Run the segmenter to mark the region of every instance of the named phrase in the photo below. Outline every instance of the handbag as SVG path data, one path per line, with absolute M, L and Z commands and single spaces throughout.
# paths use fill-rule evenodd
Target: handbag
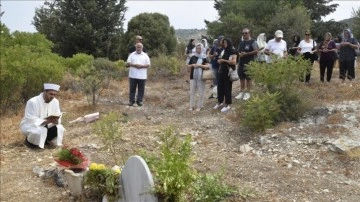
M 213 80 L 215 79 L 215 75 L 213 71 L 210 69 L 206 69 L 208 70 L 203 70 L 202 73 L 202 80 Z
M 317 52 L 313 52 L 314 51 L 316 50 L 315 43 L 314 39 L 313 42 L 313 44 L 312 53 L 311 52 L 312 56 L 312 61 L 314 61 L 318 60 L 318 56 Z
M 239 76 L 237 72 L 237 67 L 234 71 L 231 67 L 229 70 L 229 77 L 231 81 L 235 81 L 239 80 Z

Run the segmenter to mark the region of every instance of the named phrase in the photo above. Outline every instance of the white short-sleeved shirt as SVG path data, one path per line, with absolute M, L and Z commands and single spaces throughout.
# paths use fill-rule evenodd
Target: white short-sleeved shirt
M 131 53 L 128 58 L 127 61 L 127 63 L 138 64 L 144 65 L 148 64 L 150 67 L 150 59 L 146 52 L 145 54 L 144 52 L 143 52 L 139 54 L 135 52 Z M 140 79 L 147 79 L 147 69 L 149 68 L 143 68 L 139 69 L 130 66 L 129 73 L 129 78 Z
M 301 48 L 301 52 L 300 50 L 301 53 L 311 52 L 314 46 L 316 47 L 317 46 L 316 42 L 311 39 L 310 38 L 310 42 L 305 42 L 307 41 L 303 40 L 299 43 L 298 47 Z
M 288 51 L 287 50 L 287 43 L 283 40 L 277 42 L 274 38 L 267 43 L 265 50 L 266 49 L 270 50 L 268 51 L 275 54 L 279 56 L 279 58 L 284 56 L 284 52 Z M 266 62 L 270 63 L 271 61 L 271 57 L 268 57 L 268 61 Z

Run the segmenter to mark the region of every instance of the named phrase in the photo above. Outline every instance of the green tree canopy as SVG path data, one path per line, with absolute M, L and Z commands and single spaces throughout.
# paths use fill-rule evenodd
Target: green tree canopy
M 333 0 L 289 0 L 255 1 L 239 0 L 235 1 L 231 0 L 214 0 L 214 8 L 218 11 L 219 19 L 213 22 L 205 21 L 208 29 L 208 34 L 212 36 L 225 35 L 233 39 L 235 43 L 239 42 L 241 29 L 246 27 L 251 29 L 253 33 L 253 37 L 255 37 L 260 33 L 267 33 L 268 36 L 273 36 L 275 30 L 279 29 L 283 30 L 287 41 L 289 41 L 291 36 L 295 34 L 302 35 L 306 29 L 317 28 L 312 24 L 316 22 L 321 22 L 321 18 L 329 14 L 335 10 L 338 4 L 330 4 Z
M 52 42 L 46 39 L 44 35 L 37 33 L 16 32 L 9 34 L 8 29 L 3 25 L 1 25 L 1 53 L 0 92 L 0 98 L 1 110 L 4 112 L 9 109 L 17 110 L 17 106 L 21 105 L 31 97 L 39 93 L 43 88 L 43 83 L 48 82 L 53 82 L 60 83 L 64 74 L 65 70 L 63 58 L 51 52 Z
M 128 23 L 128 28 L 124 38 L 126 46 L 126 51 L 132 46 L 134 45 L 135 35 L 141 35 L 143 39 L 143 44 L 150 56 L 156 56 L 160 54 L 160 53 L 169 54 L 175 50 L 177 42 L 175 35 L 175 29 L 170 25 L 168 16 L 158 13 L 141 13 L 131 19 Z M 127 54 L 123 56 L 127 58 Z
M 352 23 L 353 25 L 353 33 L 355 37 L 359 40 L 360 38 L 360 7 L 358 7 L 356 11 L 354 8 L 352 13 L 353 21 Z
M 48 39 L 54 43 L 54 51 L 65 57 L 70 57 L 77 53 L 84 53 L 93 55 L 95 57 L 107 57 L 113 59 L 119 59 L 118 47 L 120 44 L 120 39 L 123 29 L 124 14 L 127 9 L 125 5 L 126 0 L 91 0 L 83 1 L 63 0 L 45 1 L 44 5 L 36 9 L 33 21 L 37 31 L 45 35 Z

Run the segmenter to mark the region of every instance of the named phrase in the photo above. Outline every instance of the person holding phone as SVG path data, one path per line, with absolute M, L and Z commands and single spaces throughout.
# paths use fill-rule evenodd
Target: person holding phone
M 44 145 L 61 146 L 65 129 L 61 123 L 61 114 L 59 101 L 56 99 L 60 86 L 56 84 L 46 83 L 44 85 L 44 92 L 40 93 L 40 95 L 34 97 L 27 101 L 25 109 L 25 113 L 23 118 L 20 124 L 20 128 L 23 134 L 26 136 L 25 141 L 25 145 L 31 148 L 40 148 L 44 149 Z

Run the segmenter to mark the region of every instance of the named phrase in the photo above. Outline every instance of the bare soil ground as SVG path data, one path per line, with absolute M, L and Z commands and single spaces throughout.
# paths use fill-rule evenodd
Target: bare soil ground
M 340 124 L 345 121 L 341 111 L 326 118 L 326 123 L 299 129 L 300 122 L 284 122 L 263 134 L 252 134 L 242 128 L 236 110 L 243 101 L 233 100 L 232 110 L 227 113 L 212 109 L 217 100 L 205 98 L 204 110 L 195 113 L 188 111 L 188 88 L 187 77 L 174 79 L 148 80 L 146 90 L 146 94 L 143 107 L 128 107 L 128 84 L 126 80 L 111 83 L 110 88 L 104 91 L 97 107 L 91 109 L 83 95 L 62 91 L 59 97 L 64 112 L 63 123 L 67 130 L 63 144 L 78 147 L 94 162 L 112 165 L 112 159 L 107 152 L 101 149 L 102 143 L 92 132 L 91 127 L 93 123 L 68 123 L 78 117 L 99 111 L 101 115 L 114 111 L 125 115 L 128 121 L 122 127 L 124 136 L 121 142 L 121 153 L 124 158 L 137 154 L 140 149 L 148 151 L 157 151 L 157 133 L 166 126 L 173 125 L 183 134 L 188 133 L 192 134 L 193 140 L 194 166 L 198 171 L 212 173 L 224 172 L 226 182 L 237 187 L 239 194 L 226 200 L 229 201 L 333 201 L 354 202 L 360 200 L 360 184 L 359 159 L 331 152 L 323 139 L 339 137 L 347 132 L 343 127 L 329 129 L 326 124 Z M 5 202 L 24 201 L 74 201 L 66 188 L 58 187 L 52 179 L 40 178 L 32 170 L 34 166 L 50 167 L 57 149 L 32 150 L 23 145 L 24 137 L 20 132 L 18 125 L 22 117 L 22 113 L 16 116 L 1 116 L 1 179 L 0 200 Z M 306 88 L 313 92 L 317 106 L 324 106 L 328 104 L 336 104 L 347 100 L 360 101 L 360 80 L 356 79 L 351 83 L 342 84 L 338 78 L 338 68 L 334 69 L 333 79 L 331 83 L 319 83 L 318 66 L 314 67 L 310 85 L 300 85 L 301 88 Z M 254 150 L 244 153 L 240 151 L 240 146 L 245 144 L 251 146 Z M 233 84 L 233 96 L 237 95 L 239 88 L 239 81 Z M 259 143 L 260 137 L 265 138 L 265 142 Z M 85 202 L 91 199 L 80 199 Z M 358 68 L 356 74 L 360 75 Z

